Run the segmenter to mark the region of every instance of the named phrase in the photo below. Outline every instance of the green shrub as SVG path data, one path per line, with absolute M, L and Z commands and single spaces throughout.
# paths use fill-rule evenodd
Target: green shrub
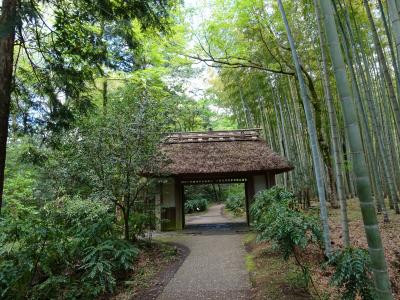
M 273 203 L 255 226 L 258 233 L 258 241 L 272 241 L 282 254 L 284 259 L 288 259 L 291 254 L 293 254 L 296 248 L 303 250 L 311 243 L 320 243 L 322 235 L 319 220 L 313 216 L 308 216 L 301 212 L 288 209 L 288 207 L 281 203 Z
M 139 237 L 144 237 L 146 232 L 146 231 L 150 230 L 155 227 L 156 223 L 156 218 L 155 214 L 147 212 L 133 212 L 130 216 L 129 221 L 130 229 L 132 237 L 132 240 L 136 240 L 138 236 Z
M 219 202 L 222 196 L 220 192 L 221 190 L 217 185 L 205 184 L 200 184 L 198 185 L 191 185 L 185 186 L 185 196 L 187 200 L 192 200 L 202 198 L 207 199 L 208 202 Z
M 291 254 L 295 254 L 294 252 L 296 248 L 303 250 L 307 247 L 309 243 L 320 243 L 322 239 L 321 227 L 318 219 L 308 215 L 301 211 L 296 209 L 294 205 L 295 201 L 293 194 L 280 187 L 274 187 L 256 195 L 255 200 L 250 209 L 250 212 L 253 219 L 253 225 L 258 233 L 257 237 L 258 241 L 271 241 L 280 251 L 285 259 L 288 259 Z
M 189 213 L 205 211 L 208 207 L 208 202 L 206 199 L 202 198 L 193 198 L 195 199 L 186 200 L 184 206 L 185 209 L 185 213 Z
M 301 281 L 306 288 L 312 280 L 309 272 L 309 268 L 301 262 L 297 254 L 298 251 L 304 251 L 310 243 L 321 243 L 322 237 L 321 227 L 318 219 L 308 215 L 302 211 L 298 210 L 296 204 L 296 200 L 293 194 L 280 187 L 274 187 L 256 195 L 255 199 L 250 209 L 250 213 L 253 220 L 253 225 L 257 233 L 257 241 L 269 241 L 273 243 L 273 246 L 279 250 L 285 260 L 289 259 L 292 254 L 301 270 Z
M 108 206 L 100 202 L 65 198 L 52 202 L 39 209 L 32 207 L 25 206 L 18 202 L 9 202 L 4 208 L 0 222 L 0 299 L 19 299 L 23 298 L 40 299 L 56 299 L 73 298 L 92 299 L 105 292 L 113 291 L 116 283 L 115 274 L 130 268 L 138 254 L 139 250 L 131 243 L 115 238 L 120 234 L 115 225 L 114 218 Z
M 233 195 L 228 195 L 228 196 L 225 202 L 225 207 L 232 212 L 233 212 L 234 215 L 239 216 L 243 215 L 245 211 L 245 205 L 244 200 L 242 196 L 237 194 L 231 194 Z
M 139 251 L 128 242 L 124 240 L 105 240 L 103 243 L 88 247 L 84 251 L 84 255 L 80 269 L 84 271 L 81 280 L 88 283 L 94 283 L 86 296 L 91 296 L 95 297 L 98 295 L 107 291 L 113 291 L 116 284 L 116 280 L 114 275 L 117 271 L 124 270 L 128 270 L 131 266 Z
M 15 200 L 26 204 L 29 203 L 34 203 L 34 195 L 36 191 L 39 171 L 37 165 L 43 163 L 44 158 L 42 156 L 27 138 L 15 139 L 10 138 L 10 142 L 8 146 L 5 173 L 5 181 L 3 198 L 4 203 Z
M 370 257 L 368 253 L 365 249 L 348 247 L 344 249 L 333 253 L 328 262 L 330 265 L 334 266 L 335 271 L 331 279 L 331 284 L 338 287 L 343 291 L 342 295 L 342 299 L 348 300 L 352 300 L 358 297 L 365 300 L 376 299 L 374 295 L 374 285 L 371 276 L 371 272 Z
M 276 202 L 283 204 L 287 206 L 293 207 L 295 203 L 295 199 L 294 194 L 288 191 L 282 187 L 276 186 L 269 189 L 264 190 L 256 194 L 254 201 L 250 208 L 250 214 L 254 223 L 259 222 L 262 217 L 267 211 L 272 204 Z

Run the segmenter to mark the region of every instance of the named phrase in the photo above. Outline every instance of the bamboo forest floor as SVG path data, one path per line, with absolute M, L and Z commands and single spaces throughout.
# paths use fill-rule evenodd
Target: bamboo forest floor
M 395 294 L 395 299 L 400 299 L 400 230 L 400 215 L 394 213 L 394 210 L 389 210 L 390 223 L 384 223 L 382 214 L 378 215 L 381 234 L 384 247 L 389 270 L 389 273 L 392 285 L 392 289 Z M 351 243 L 353 246 L 367 248 L 367 243 L 362 222 L 362 218 L 358 200 L 348 200 L 348 207 L 349 227 Z M 341 232 L 340 219 L 340 209 L 334 210 L 331 209 L 329 213 L 331 234 L 333 245 L 335 247 L 339 247 L 343 245 Z
M 324 261 L 323 255 L 320 249 L 315 248 L 311 248 L 301 257 L 301 261 L 309 267 L 315 288 L 311 285 L 306 290 L 300 275 L 300 269 L 295 263 L 294 259 L 290 258 L 288 261 L 284 261 L 278 252 L 274 250 L 270 243 L 255 243 L 255 233 L 249 233 L 245 239 L 245 246 L 248 253 L 246 258 L 247 266 L 250 276 L 253 289 L 253 299 L 310 299 L 314 298 L 331 299 L 339 299 L 340 297 L 337 290 L 329 285 L 329 281 L 332 271 L 330 268 L 322 268 L 321 266 Z M 383 224 L 383 216 L 379 214 L 380 227 L 390 274 L 391 281 L 395 299 L 400 299 L 400 230 L 400 215 L 396 215 L 393 211 L 389 213 L 390 223 Z M 351 238 L 352 246 L 367 248 L 366 240 L 362 223 L 361 213 L 357 200 L 348 200 L 348 208 L 349 226 Z M 330 209 L 329 212 L 331 236 L 333 247 L 338 248 L 342 246 L 342 241 L 340 221 L 340 209 Z M 319 213 L 315 203 L 314 206 L 315 213 Z

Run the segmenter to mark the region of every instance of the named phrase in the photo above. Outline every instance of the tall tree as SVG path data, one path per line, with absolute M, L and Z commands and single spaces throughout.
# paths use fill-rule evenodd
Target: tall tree
M 395 117 L 396 125 L 396 132 L 398 136 L 400 142 L 400 109 L 393 84 L 389 69 L 382 47 L 371 11 L 367 0 L 363 0 L 363 3 L 366 10 L 372 33 L 374 45 L 378 56 L 378 60 L 380 65 L 380 68 L 382 75 L 385 80 L 388 90 L 389 98 L 391 102 Z M 397 194 L 396 196 L 396 203 L 397 201 Z
M 277 0 L 280 12 L 282 16 L 291 50 L 294 65 L 295 65 L 296 74 L 299 82 L 301 99 L 302 99 L 306 118 L 311 148 L 314 169 L 317 185 L 320 207 L 320 213 L 323 226 L 325 253 L 329 257 L 331 253 L 331 244 L 329 231 L 328 218 L 326 204 L 326 194 L 325 192 L 321 161 L 320 152 L 318 148 L 318 142 L 316 128 L 310 101 L 300 64 L 294 41 L 284 8 L 281 0 Z
M 10 108 L 12 84 L 13 66 L 15 32 L 17 5 L 17 0 L 4 0 L 3 2 L 0 19 L 0 213 L 2 205 L 4 182 L 4 177 L 6 154 L 8 131 L 8 125 Z
M 341 211 L 341 220 L 343 240 L 345 246 L 349 246 L 350 242 L 347 212 L 347 204 L 345 196 L 344 185 L 341 171 L 342 167 L 342 159 L 340 151 L 340 144 L 337 120 L 336 112 L 334 107 L 333 98 L 329 84 L 330 84 L 328 67 L 325 47 L 326 43 L 322 25 L 322 20 L 318 0 L 314 0 L 315 11 L 317 19 L 317 23 L 321 50 L 322 70 L 323 78 L 323 84 L 328 111 L 330 130 L 332 142 L 332 150 L 338 197 Z
M 376 291 L 379 299 L 393 299 L 391 289 L 387 266 L 379 230 L 377 218 L 371 190 L 370 183 L 362 141 L 356 110 L 350 84 L 347 76 L 346 69 L 335 20 L 334 11 L 331 1 L 319 0 L 323 16 L 325 31 L 327 38 L 327 44 L 330 54 L 333 66 L 337 87 L 341 101 L 345 125 L 349 141 L 352 158 L 351 156 L 356 182 L 356 186 L 360 203 L 361 210 L 363 217 L 364 227 L 367 239 L 373 272 Z
M 397 65 L 399 65 L 400 53 L 400 20 L 399 11 L 395 0 L 388 0 L 387 3 L 388 3 L 389 11 L 389 15 L 392 25 L 392 29 L 397 52 Z
M 72 120 L 71 113 L 57 96 L 61 92 L 67 104 L 74 99 L 79 107 L 86 98 L 83 94 L 86 90 L 86 83 L 92 81 L 107 60 L 108 67 L 130 71 L 136 63 L 145 64 L 142 62 L 136 62 L 133 54 L 129 55 L 123 52 L 125 48 L 132 52 L 137 48 L 137 41 L 134 35 L 134 28 L 135 24 L 144 29 L 153 29 L 166 32 L 170 24 L 169 13 L 175 2 L 166 0 L 154 1 L 150 4 L 148 0 L 110 1 L 86 1 L 82 0 L 74 1 L 69 0 L 53 2 L 45 8 L 52 11 L 53 17 L 49 26 L 46 22 L 45 12 L 41 11 L 42 4 L 49 2 L 36 0 L 23 2 L 16 0 L 4 0 L 2 6 L 0 20 L 0 198 L 0 208 L 4 178 L 4 166 L 12 89 L 13 73 L 13 51 L 16 34 L 18 34 L 19 47 L 23 48 L 24 54 L 29 62 L 41 93 L 45 94 L 49 98 L 50 110 L 49 115 L 57 120 L 66 115 Z M 49 123 L 49 130 L 54 129 L 55 122 Z M 35 57 L 40 57 L 40 63 L 35 63 Z M 34 56 L 29 52 L 34 49 Z M 100 29 L 104 26 L 105 30 Z

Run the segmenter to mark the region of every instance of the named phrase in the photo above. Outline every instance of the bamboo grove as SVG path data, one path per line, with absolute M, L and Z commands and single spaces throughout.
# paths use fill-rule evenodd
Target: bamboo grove
M 296 167 L 294 171 L 279 178 L 279 183 L 295 191 L 306 208 L 311 198 L 319 197 L 321 217 L 324 230 L 325 252 L 330 255 L 330 245 L 327 207 L 340 208 L 341 212 L 343 244 L 349 245 L 349 233 L 347 217 L 346 202 L 357 197 L 360 201 L 379 299 L 391 299 L 390 286 L 378 225 L 378 218 L 390 223 L 389 210 L 399 213 L 400 170 L 399 158 L 400 154 L 400 0 L 383 0 L 283 1 L 272 1 L 216 1 L 212 17 L 202 24 L 202 29 L 195 32 L 198 43 L 192 58 L 218 68 L 219 77 L 213 81 L 212 89 L 218 96 L 222 105 L 229 108 L 239 127 L 259 127 L 263 129 L 267 143 L 276 151 L 287 157 Z
M 207 130 L 211 127 L 235 128 L 261 128 L 267 144 L 291 162 L 296 169 L 277 177 L 277 183 L 294 192 L 305 210 L 318 204 L 322 226 L 325 256 L 330 257 L 334 249 L 331 240 L 329 210 L 340 209 L 343 246 L 352 246 L 347 207 L 350 201 L 359 201 L 378 299 L 392 299 L 390 280 L 378 223 L 389 223 L 400 211 L 400 0 L 207 0 L 192 25 L 186 18 L 193 12 L 184 5 L 197 1 L 157 1 L 136 0 L 126 1 L 32 1 L 2 0 L 1 4 L 0 27 L 0 209 L 1 213 L 7 146 L 12 159 L 12 143 L 23 136 L 32 138 L 41 150 L 53 153 L 65 138 L 63 132 L 75 133 L 74 126 L 91 114 L 98 117 L 97 129 L 105 124 L 126 126 L 122 116 L 133 117 L 116 100 L 137 94 L 147 99 L 148 93 L 159 103 L 150 112 L 154 122 L 144 116 L 141 106 L 133 107 L 150 132 Z M 202 95 L 188 96 L 185 90 L 186 80 L 199 74 L 193 67 L 197 63 L 208 66 L 210 89 Z M 89 123 L 87 134 L 96 140 L 88 149 L 93 150 L 104 131 L 93 131 Z M 60 155 L 62 162 L 83 174 L 81 165 Z M 122 133 L 119 137 L 120 144 L 139 147 Z M 90 154 L 94 164 L 98 162 L 97 156 Z M 110 136 L 118 130 L 110 126 Z M 115 166 L 114 160 L 109 159 L 110 168 Z M 117 144 L 111 137 L 108 145 Z M 154 137 L 148 147 L 153 149 Z M 79 144 L 75 138 L 70 145 Z

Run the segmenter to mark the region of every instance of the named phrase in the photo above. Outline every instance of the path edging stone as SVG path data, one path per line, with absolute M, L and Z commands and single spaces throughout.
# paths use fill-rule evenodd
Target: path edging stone
M 163 268 L 152 280 L 151 286 L 147 288 L 135 295 L 132 299 L 149 300 L 155 300 L 162 293 L 164 289 L 170 281 L 174 276 L 177 271 L 186 259 L 190 252 L 189 248 L 179 243 L 173 242 L 166 242 L 166 244 L 176 247 L 178 252 L 177 256 L 178 256 L 177 260 Z

